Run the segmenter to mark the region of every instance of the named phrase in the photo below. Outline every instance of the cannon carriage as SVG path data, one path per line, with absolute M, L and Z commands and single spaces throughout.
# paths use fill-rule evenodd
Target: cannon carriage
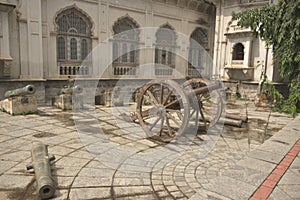
M 222 95 L 221 91 L 222 85 L 220 81 L 208 81 L 201 78 L 192 78 L 180 84 L 172 80 L 153 80 L 140 88 L 137 97 L 137 103 L 136 112 L 130 116 L 130 120 L 134 121 L 137 120 L 148 136 L 153 137 L 164 142 L 169 142 L 179 136 L 191 126 L 200 126 L 207 130 L 209 127 L 213 127 L 219 120 L 224 110 Z

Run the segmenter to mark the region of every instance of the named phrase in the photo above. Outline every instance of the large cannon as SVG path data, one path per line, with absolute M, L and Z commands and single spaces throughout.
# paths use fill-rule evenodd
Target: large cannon
M 54 194 L 55 190 L 55 185 L 51 174 L 50 161 L 54 160 L 55 158 L 54 156 L 48 157 L 48 151 L 47 146 L 41 143 L 36 143 L 38 144 L 33 145 L 31 152 L 32 156 L 32 165 L 30 165 L 26 166 L 27 170 L 32 169 L 34 169 L 37 185 L 37 192 L 41 198 L 42 199 L 47 199 L 51 198 Z
M 149 82 L 139 89 L 137 97 L 137 103 L 136 112 L 129 116 L 124 113 L 120 116 L 127 121 L 135 121 L 137 120 L 148 136 L 164 142 L 169 142 L 187 130 L 192 126 L 199 127 L 199 126 L 206 130 L 215 125 L 220 121 L 225 124 L 234 126 L 241 127 L 243 122 L 247 122 L 247 118 L 232 114 L 228 114 L 225 119 L 224 100 L 222 90 L 222 83 L 218 81 L 205 80 L 201 78 L 192 78 L 180 84 L 172 80 L 154 80 Z M 223 113 L 224 117 L 221 117 Z
M 4 97 L 7 98 L 17 96 L 21 96 L 34 94 L 36 90 L 34 86 L 35 85 L 28 85 L 22 88 L 20 88 L 13 90 L 12 90 L 5 92 L 5 93 Z
M 4 95 L 5 99 L 1 100 L 0 103 L 0 109 L 6 112 L 12 114 L 10 115 L 29 114 L 36 113 L 37 111 L 37 100 L 36 96 L 31 94 L 34 94 L 36 90 L 34 86 L 32 85 L 27 85 L 27 86 L 13 90 L 7 91 Z
M 206 81 L 203 79 L 197 78 L 199 79 L 191 79 L 185 82 L 181 85 L 172 80 L 154 80 L 139 89 L 139 93 L 137 96 L 137 105 L 136 112 L 129 117 L 124 115 L 122 117 L 126 120 L 134 121 L 138 120 L 140 124 L 149 137 L 154 137 L 164 142 L 169 142 L 184 132 L 191 124 L 193 119 L 193 125 L 198 126 L 200 125 L 206 128 L 206 129 L 213 126 L 217 123 L 223 112 L 223 103 L 222 96 L 219 90 L 223 87 L 219 81 Z

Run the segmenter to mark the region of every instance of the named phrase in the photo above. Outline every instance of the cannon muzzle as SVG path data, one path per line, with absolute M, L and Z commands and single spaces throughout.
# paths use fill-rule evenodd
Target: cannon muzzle
M 74 93 L 79 94 L 83 92 L 83 88 L 79 85 L 76 85 L 76 86 L 64 88 L 60 90 L 59 94 L 72 94 Z
M 52 197 L 55 191 L 55 186 L 51 174 L 50 161 L 55 159 L 54 155 L 53 157 L 48 157 L 48 153 L 47 146 L 41 143 L 38 143 L 33 146 L 31 151 L 32 157 L 32 165 L 28 165 L 26 169 L 34 169 L 36 179 L 37 183 L 37 193 L 40 195 L 41 199 L 48 199 Z
M 4 97 L 7 98 L 16 96 L 20 96 L 34 94 L 36 90 L 34 86 L 35 85 L 28 85 L 22 88 L 20 88 L 13 90 L 12 90 L 5 92 L 5 93 Z

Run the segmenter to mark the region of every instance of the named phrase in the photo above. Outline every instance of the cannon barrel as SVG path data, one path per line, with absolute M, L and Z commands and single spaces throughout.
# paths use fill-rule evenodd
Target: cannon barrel
M 4 97 L 7 98 L 16 96 L 20 96 L 34 94 L 36 90 L 34 86 L 35 85 L 28 85 L 22 88 L 19 88 L 14 90 L 6 91 Z
M 55 191 L 54 183 L 51 174 L 50 161 L 55 159 L 54 155 L 53 157 L 48 157 L 48 151 L 47 146 L 41 143 L 36 143 L 38 144 L 33 145 L 31 152 L 32 156 L 32 165 L 27 165 L 27 170 L 32 169 L 33 167 L 34 170 L 37 183 L 37 193 L 40 195 L 41 199 L 48 199 L 52 197 Z
M 62 88 L 59 92 L 59 94 L 71 94 L 75 93 L 73 94 L 78 94 L 82 93 L 83 89 L 81 86 L 77 85 L 76 85 L 72 87 Z
M 62 88 L 59 93 L 60 94 L 72 94 L 74 93 L 79 94 L 83 92 L 83 88 L 79 85 L 77 85 L 72 87 Z

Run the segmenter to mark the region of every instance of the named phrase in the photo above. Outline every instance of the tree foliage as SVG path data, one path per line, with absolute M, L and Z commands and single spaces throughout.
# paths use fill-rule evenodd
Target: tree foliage
M 299 83 L 300 71 L 300 0 L 279 0 L 278 4 L 268 4 L 262 7 L 248 10 L 238 13 L 232 13 L 233 20 L 237 20 L 239 26 L 250 28 L 256 36 L 258 36 L 265 41 L 268 46 L 272 45 L 273 48 L 274 62 L 278 63 L 280 75 L 284 78 L 289 80 L 292 93 L 287 101 L 290 106 L 294 108 L 296 104 L 300 101 L 299 93 L 300 93 Z

